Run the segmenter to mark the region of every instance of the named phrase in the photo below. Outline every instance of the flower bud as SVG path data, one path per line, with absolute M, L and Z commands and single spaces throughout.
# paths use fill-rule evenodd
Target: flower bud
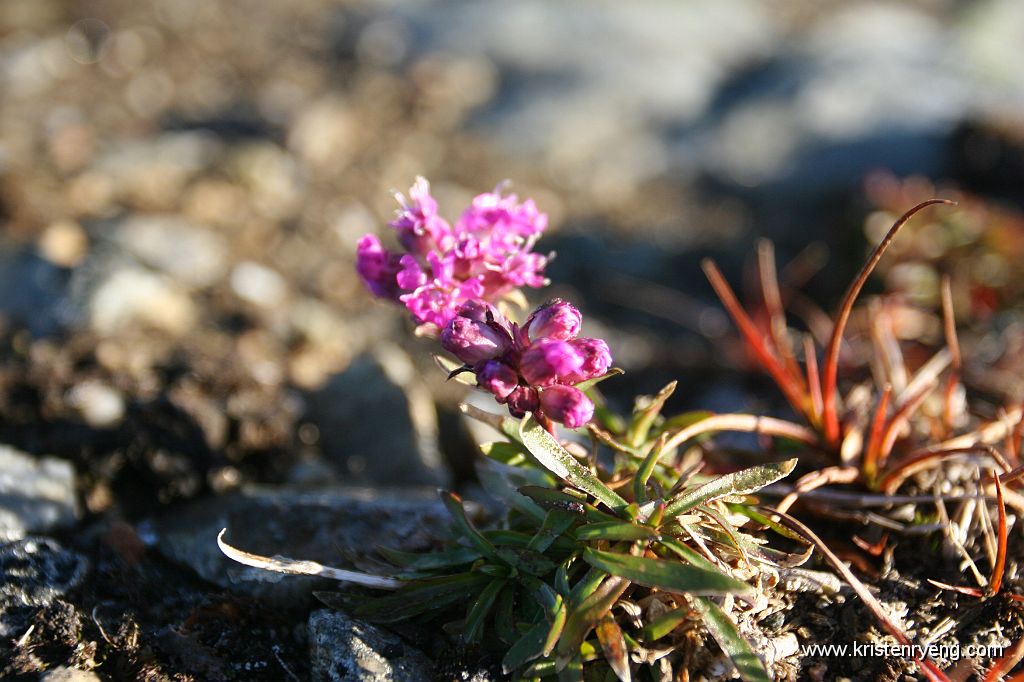
M 592 338 L 581 338 L 568 342 L 583 359 L 580 368 L 565 380 L 573 384 L 603 375 L 608 371 L 612 364 L 612 359 L 608 345 L 604 340 Z
M 500 401 L 505 400 L 518 386 L 518 376 L 512 368 L 501 362 L 492 360 L 486 362 L 477 374 L 477 381 L 479 386 L 489 391 Z
M 360 239 L 357 245 L 357 254 L 356 267 L 358 274 L 373 294 L 379 297 L 397 300 L 399 289 L 396 277 L 400 268 L 398 256 L 387 251 L 376 236 L 369 233 Z
M 486 323 L 460 316 L 455 316 L 441 333 L 441 342 L 443 347 L 467 364 L 472 365 L 498 357 L 508 351 L 511 346 L 511 338 L 500 329 Z
M 540 405 L 537 389 L 523 386 L 518 386 L 509 394 L 505 401 L 511 415 L 518 418 L 524 417 L 527 412 L 536 412 Z
M 525 326 L 531 341 L 546 337 L 566 341 L 573 339 L 578 335 L 581 325 L 581 314 L 574 306 L 561 299 L 554 299 L 532 313 Z
M 556 383 L 560 377 L 574 374 L 582 367 L 584 359 L 569 343 L 560 340 L 544 338 L 534 343 L 522 353 L 519 366 L 520 372 L 529 384 L 537 386 L 547 386 Z
M 572 429 L 578 428 L 586 424 L 593 416 L 594 406 L 591 400 L 581 391 L 571 386 L 555 385 L 541 390 L 540 399 L 541 406 L 546 416 Z

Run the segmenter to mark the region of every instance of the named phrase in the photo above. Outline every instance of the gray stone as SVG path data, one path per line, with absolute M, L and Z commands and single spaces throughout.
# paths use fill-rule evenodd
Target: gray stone
M 172 334 L 181 334 L 191 328 L 197 314 L 194 304 L 186 289 L 166 275 L 131 264 L 122 264 L 107 272 L 89 287 L 87 306 L 91 328 L 102 335 L 110 335 L 136 325 L 147 325 Z
M 214 283 L 226 272 L 226 245 L 221 236 L 175 215 L 134 215 L 120 222 L 114 232 L 114 242 L 141 262 L 166 274 L 188 287 L 203 287 Z
M 101 682 L 101 678 L 95 672 L 64 667 L 60 667 L 43 673 L 39 678 L 39 682 Z
M 78 517 L 78 508 L 74 485 L 74 470 L 70 462 L 50 457 L 36 458 L 6 445 L 0 445 L 0 536 L 8 539 L 19 538 L 28 533 L 45 532 L 74 525 Z
M 331 377 L 323 388 L 310 395 L 308 418 L 319 429 L 321 450 L 326 459 L 339 473 L 340 479 L 350 484 L 385 486 L 418 485 L 444 486 L 450 477 L 441 460 L 436 409 L 430 394 L 407 355 L 393 344 L 379 344 L 372 352 L 356 358 L 344 372 Z
M 0 637 L 7 639 L 19 637 L 23 635 L 33 614 L 40 608 L 44 608 L 80 585 L 88 573 L 88 561 L 77 553 L 67 550 L 54 540 L 40 537 L 27 537 L 0 546 Z
M 337 587 L 338 583 L 324 579 L 282 574 L 240 565 L 223 556 L 216 543 L 218 531 L 227 527 L 226 542 L 239 549 L 266 556 L 280 555 L 339 567 L 380 573 L 384 568 L 373 556 L 376 545 L 417 552 L 434 546 L 438 538 L 443 537 L 449 520 L 433 489 L 406 489 L 391 492 L 356 488 L 331 488 L 318 491 L 251 487 L 237 493 L 193 503 L 183 510 L 141 524 L 140 535 L 168 558 L 191 567 L 201 577 L 220 586 L 255 595 L 277 604 L 292 604 L 310 601 L 312 590 Z
M 433 664 L 424 654 L 395 635 L 365 623 L 352 619 L 340 611 L 320 610 L 311 614 L 308 625 L 310 648 L 311 678 L 314 682 L 427 682 L 433 678 Z

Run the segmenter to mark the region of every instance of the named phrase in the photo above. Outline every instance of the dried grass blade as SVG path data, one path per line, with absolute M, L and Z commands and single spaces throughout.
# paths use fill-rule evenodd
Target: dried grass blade
M 703 434 L 724 431 L 747 432 L 791 439 L 812 446 L 818 446 L 818 435 L 805 427 L 781 419 L 741 414 L 721 414 L 708 417 L 673 434 L 665 446 L 666 451 L 674 449 L 693 438 Z
M 997 523 L 997 553 L 990 581 L 990 589 L 993 594 L 999 594 L 1006 563 L 1008 535 L 1007 517 L 1002 486 L 999 475 L 994 473 L 993 478 L 997 501 L 997 512 L 998 516 Z
M 757 245 L 758 271 L 762 294 L 769 319 L 769 330 L 779 358 L 791 376 L 799 380 L 800 389 L 805 393 L 808 389 L 796 359 L 791 351 L 790 340 L 782 298 L 779 286 L 774 247 L 770 240 L 760 240 Z
M 767 507 L 762 507 L 767 513 L 778 515 L 782 523 L 800 534 L 817 549 L 826 560 L 843 578 L 847 582 L 876 618 L 883 628 L 902 645 L 910 645 L 910 640 L 902 630 L 890 617 L 882 605 L 837 555 L 833 553 L 823 541 L 801 522 L 789 515 Z M 933 663 L 925 659 L 916 659 L 930 680 L 948 682 L 949 678 Z
M 298 560 L 280 556 L 268 557 L 248 552 L 231 546 L 224 539 L 227 528 L 221 530 L 217 537 L 217 545 L 225 556 L 243 565 L 279 573 L 323 577 L 373 588 L 390 590 L 397 589 L 405 585 L 405 581 L 375 575 L 326 566 L 314 561 Z

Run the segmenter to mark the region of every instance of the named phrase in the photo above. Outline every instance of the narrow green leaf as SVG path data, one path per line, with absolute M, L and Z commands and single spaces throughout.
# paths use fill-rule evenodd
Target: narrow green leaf
M 639 584 L 668 591 L 694 594 L 711 595 L 734 594 L 740 596 L 751 596 L 755 590 L 749 585 L 734 579 L 718 571 L 707 570 L 673 561 L 632 556 L 587 548 L 581 557 L 591 565 Z
M 685 491 L 672 500 L 666 508 L 666 517 L 678 516 L 697 506 L 718 498 L 731 495 L 742 495 L 751 493 L 785 477 L 794 469 L 799 460 L 793 459 L 761 465 L 717 477 L 710 481 L 693 489 Z
M 461 371 L 467 366 L 440 355 L 434 354 L 433 357 L 436 364 L 445 372 L 449 379 L 454 380 L 465 385 L 472 386 L 476 386 L 477 383 L 474 374 L 470 371 Z
M 527 416 L 520 424 L 520 438 L 536 459 L 546 468 L 575 487 L 592 495 L 613 510 L 625 507 L 627 502 L 603 483 L 587 468 L 582 465 L 567 451 L 531 416 Z
M 623 540 L 627 541 L 640 540 L 653 540 L 659 537 L 658 532 L 653 528 L 645 526 L 639 526 L 623 521 L 615 521 L 611 522 L 600 522 L 588 524 L 576 529 L 575 534 L 577 540 Z
M 654 396 L 649 396 L 639 400 L 627 433 L 627 441 L 634 447 L 639 447 L 646 441 L 652 425 L 660 413 L 665 403 L 674 391 L 677 385 L 677 381 L 672 381 Z
M 705 625 L 716 641 L 732 660 L 744 681 L 748 682 L 770 682 L 771 678 L 761 661 L 755 653 L 747 640 L 741 636 L 732 620 L 710 599 L 697 597 L 692 600 L 694 608 L 703 618 Z
M 543 656 L 549 656 L 557 644 L 566 624 L 567 618 L 567 607 L 560 599 L 557 609 L 551 621 L 551 624 L 544 641 L 542 652 Z
M 690 606 L 682 606 L 664 613 L 647 623 L 641 631 L 641 637 L 645 643 L 649 644 L 655 642 L 669 634 L 687 619 L 691 611 Z
M 527 484 L 548 485 L 550 476 L 545 472 L 507 465 L 494 460 L 485 459 L 477 462 L 476 468 L 481 484 L 485 490 L 504 504 L 538 520 L 544 520 L 545 512 L 533 502 L 521 494 L 517 488 Z
M 665 436 L 662 436 L 657 444 L 653 446 L 639 467 L 634 477 L 633 487 L 634 491 L 634 497 L 637 503 L 643 505 L 647 500 L 647 483 L 657 464 L 663 452 L 665 441 Z
M 709 411 L 699 410 L 684 413 L 667 419 L 659 428 L 659 432 L 668 432 L 681 430 L 699 422 L 715 414 Z
M 591 567 L 587 572 L 573 588 L 569 595 L 569 602 L 574 605 L 580 604 L 594 592 L 609 575 L 607 572 Z
M 482 555 L 495 559 L 499 558 L 493 544 L 484 537 L 471 523 L 465 513 L 461 498 L 453 492 L 447 491 L 441 491 L 440 496 L 443 503 L 455 523 L 456 528 L 459 534 L 471 542 Z
M 531 628 L 510 647 L 502 661 L 503 674 L 509 675 L 526 664 L 542 655 L 544 646 L 550 627 L 548 622 L 542 621 Z
M 604 374 L 578 383 L 573 386 L 581 391 L 586 391 L 607 379 L 624 374 L 625 372 L 620 368 L 612 367 Z
M 582 660 L 578 652 L 576 655 L 566 662 L 563 667 L 559 670 L 557 676 L 558 682 L 584 682 Z M 558 666 L 556 662 L 556 670 Z
M 472 562 L 482 557 L 480 552 L 473 548 L 463 547 L 438 551 L 417 553 L 400 551 L 385 547 L 377 547 L 377 552 L 390 562 L 409 571 L 422 571 L 449 568 Z
M 606 660 L 620 682 L 632 682 L 626 645 L 622 630 L 610 613 L 606 613 L 599 622 L 595 629 L 596 634 Z
M 547 550 L 554 541 L 578 521 L 579 516 L 555 509 L 551 509 L 547 513 L 541 526 L 528 545 L 528 549 L 540 552 Z
M 466 618 L 462 635 L 465 642 L 477 642 L 482 635 L 485 621 L 499 595 L 508 583 L 507 580 L 494 580 L 483 589 L 471 608 Z
M 535 576 L 542 576 L 552 572 L 558 565 L 541 553 L 530 550 L 526 548 L 502 547 L 497 550 L 498 556 L 510 565 L 527 574 Z
M 498 441 L 481 444 L 480 449 L 485 456 L 493 460 L 512 466 L 516 466 L 527 460 L 527 452 L 522 444 L 513 442 Z
M 424 579 L 413 582 L 388 596 L 371 599 L 356 606 L 353 615 L 377 622 L 388 623 L 404 620 L 429 611 L 445 608 L 457 603 L 464 603 L 473 594 L 494 579 L 477 573 L 462 573 L 455 575 Z
M 519 488 L 519 492 L 528 497 L 541 507 L 550 510 L 554 509 L 580 516 L 591 522 L 612 522 L 619 521 L 618 517 L 602 511 L 587 502 L 585 498 L 551 488 L 538 486 L 524 486 Z
M 459 409 L 467 416 L 490 426 L 513 441 L 519 442 L 519 420 L 510 417 L 506 415 L 495 414 L 481 409 L 473 405 L 462 403 Z
M 497 601 L 494 622 L 495 631 L 501 641 L 510 646 L 519 639 L 520 633 L 516 631 L 514 623 L 514 616 L 517 588 L 513 583 L 501 592 Z
M 579 654 L 579 648 L 591 631 L 630 585 L 630 580 L 614 576 L 606 580 L 570 612 L 563 632 L 557 645 L 557 660 L 561 666 Z
M 659 544 L 665 547 L 692 565 L 699 568 L 709 571 L 716 571 L 720 570 L 713 563 L 697 552 L 680 541 L 675 539 L 663 538 Z

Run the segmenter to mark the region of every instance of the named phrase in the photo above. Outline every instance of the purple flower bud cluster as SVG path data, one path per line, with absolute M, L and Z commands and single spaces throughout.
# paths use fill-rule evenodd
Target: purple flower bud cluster
M 577 338 L 581 327 L 581 314 L 574 306 L 560 299 L 554 299 L 533 312 L 523 326 L 508 321 L 493 307 L 481 301 L 470 301 L 460 306 L 455 317 L 445 326 L 440 338 L 444 348 L 459 358 L 476 377 L 478 385 L 493 394 L 498 402 L 506 405 L 513 416 L 522 417 L 527 411 L 578 429 L 592 418 L 595 405 L 575 384 L 607 373 L 612 361 L 608 345 L 601 339 Z
M 417 323 L 443 328 L 455 318 L 461 305 L 474 300 L 496 302 L 520 287 L 541 287 L 547 283 L 542 274 L 549 258 L 531 251 L 547 224 L 547 216 L 538 210 L 533 200 L 519 201 L 516 195 L 504 195 L 499 186 L 494 192 L 478 195 L 453 226 L 440 216 L 426 179 L 418 177 L 407 196 L 396 194 L 401 207 L 391 224 L 405 253 L 394 253 L 387 250 L 375 235 L 367 234 L 359 241 L 357 249 L 357 272 L 375 295 L 405 304 Z

